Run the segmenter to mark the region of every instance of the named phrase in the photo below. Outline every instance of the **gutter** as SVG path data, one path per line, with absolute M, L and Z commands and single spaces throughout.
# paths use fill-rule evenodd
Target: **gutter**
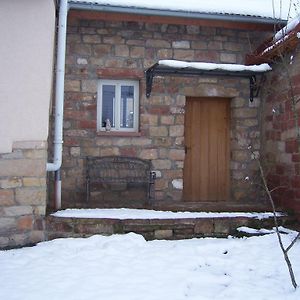
M 253 23 L 264 24 L 284 26 L 287 24 L 287 21 L 280 19 L 276 19 L 264 17 L 252 16 L 238 15 L 224 14 L 206 13 L 187 11 L 179 11 L 171 10 L 157 9 L 134 7 L 116 6 L 110 5 L 106 5 L 94 3 L 78 2 L 72 2 L 72 0 L 69 3 L 69 8 L 75 10 L 99 11 L 104 12 L 113 13 L 117 13 L 132 14 L 150 16 L 173 17 L 196 19 L 220 21 L 229 21 L 234 22 Z
M 46 171 L 55 171 L 55 206 L 58 210 L 61 206 L 61 190 L 60 169 L 62 162 L 63 129 L 63 119 L 64 97 L 64 88 L 65 66 L 66 40 L 67 21 L 68 7 L 68 0 L 60 0 L 58 27 L 57 50 L 56 74 L 55 91 L 55 103 L 54 146 L 54 155 L 53 162 L 48 162 L 46 166 Z

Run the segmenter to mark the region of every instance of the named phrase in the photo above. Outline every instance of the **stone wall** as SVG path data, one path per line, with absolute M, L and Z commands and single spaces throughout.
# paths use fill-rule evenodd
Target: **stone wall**
M 245 54 L 250 51 L 249 43 L 256 44 L 265 39 L 265 33 L 209 27 L 141 23 L 135 22 L 117 22 L 86 20 L 70 19 L 68 27 L 64 124 L 64 142 L 62 176 L 63 198 L 63 207 L 79 207 L 85 205 L 85 156 L 123 155 L 152 160 L 153 168 L 157 171 L 156 190 L 156 201 L 165 200 L 182 201 L 182 191 L 180 187 L 182 182 L 185 152 L 184 147 L 184 117 L 186 97 L 225 97 L 231 99 L 231 169 L 232 201 L 252 201 L 258 199 L 250 185 L 244 178 L 256 172 L 247 147 L 251 143 L 258 151 L 260 147 L 259 138 L 258 110 L 259 100 L 255 101 L 253 105 L 249 105 L 249 80 L 226 77 L 158 77 L 154 79 L 151 97 L 147 99 L 145 95 L 145 86 L 144 71 L 160 59 L 170 59 L 224 63 L 243 63 Z M 101 133 L 96 131 L 96 110 L 97 86 L 99 78 L 112 79 L 136 79 L 140 81 L 140 133 L 117 136 L 112 133 Z
M 286 54 L 284 60 L 279 60 L 273 64 L 273 72 L 267 76 L 267 81 L 264 88 L 264 132 L 263 136 L 264 154 L 269 183 L 271 188 L 281 187 L 273 192 L 274 199 L 278 205 L 294 211 L 299 217 L 300 213 L 300 165 L 299 138 L 299 119 L 299 112 L 300 86 L 300 54 L 299 49 L 292 54 Z M 295 105 L 293 105 L 293 98 L 294 96 Z
M 46 207 L 46 166 L 47 150 L 45 142 L 15 142 L 13 145 L 13 153 L 0 154 L 0 248 L 8 247 L 12 247 L 34 243 L 44 240 L 44 219 Z

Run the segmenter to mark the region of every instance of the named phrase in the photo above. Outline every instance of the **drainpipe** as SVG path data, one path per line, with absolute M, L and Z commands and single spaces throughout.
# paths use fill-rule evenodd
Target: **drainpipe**
M 46 170 L 49 171 L 55 171 L 55 208 L 57 209 L 61 208 L 61 181 L 60 170 L 62 162 L 62 155 L 63 133 L 63 119 L 64 97 L 64 87 L 65 65 L 66 39 L 67 16 L 68 10 L 68 0 L 60 0 L 58 27 L 57 50 L 56 76 L 55 91 L 55 113 L 54 136 L 54 157 L 52 163 L 47 163 Z

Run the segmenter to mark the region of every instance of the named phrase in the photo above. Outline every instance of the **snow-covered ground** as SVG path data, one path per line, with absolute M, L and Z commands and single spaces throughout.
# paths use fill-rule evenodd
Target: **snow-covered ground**
M 69 209 L 58 211 L 52 214 L 52 216 L 59 217 L 86 218 L 98 218 L 121 219 L 156 219 L 195 218 L 225 218 L 243 217 L 261 219 L 265 219 L 273 217 L 273 213 L 269 212 L 260 213 L 258 212 L 188 212 L 156 211 L 158 210 L 138 209 L 121 208 L 113 209 L 103 209 L 97 208 L 95 209 Z M 283 213 L 277 212 L 277 216 L 283 216 Z
M 191 299 L 204 300 L 208 299 L 253 300 L 284 300 L 300 299 L 300 288 L 295 292 L 290 283 L 287 269 L 277 243 L 275 233 L 263 237 L 216 239 L 210 238 L 173 241 L 145 241 L 142 236 L 131 233 L 126 235 L 115 235 L 107 237 L 96 235 L 89 238 L 58 239 L 53 241 L 41 243 L 34 247 L 0 252 L 0 299 L 10 300 L 14 299 L 31 300 L 39 299 L 90 300 L 100 299 L 111 300 L 176 300 Z M 290 255 L 294 268 L 296 277 L 300 284 L 300 241 L 290 250 Z M 282 236 L 286 245 L 295 235 L 295 231 Z

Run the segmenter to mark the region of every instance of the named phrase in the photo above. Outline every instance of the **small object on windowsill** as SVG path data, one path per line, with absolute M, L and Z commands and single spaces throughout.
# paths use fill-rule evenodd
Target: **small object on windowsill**
M 109 119 L 106 119 L 105 124 L 106 122 L 105 129 L 107 131 L 111 131 L 111 124 Z

